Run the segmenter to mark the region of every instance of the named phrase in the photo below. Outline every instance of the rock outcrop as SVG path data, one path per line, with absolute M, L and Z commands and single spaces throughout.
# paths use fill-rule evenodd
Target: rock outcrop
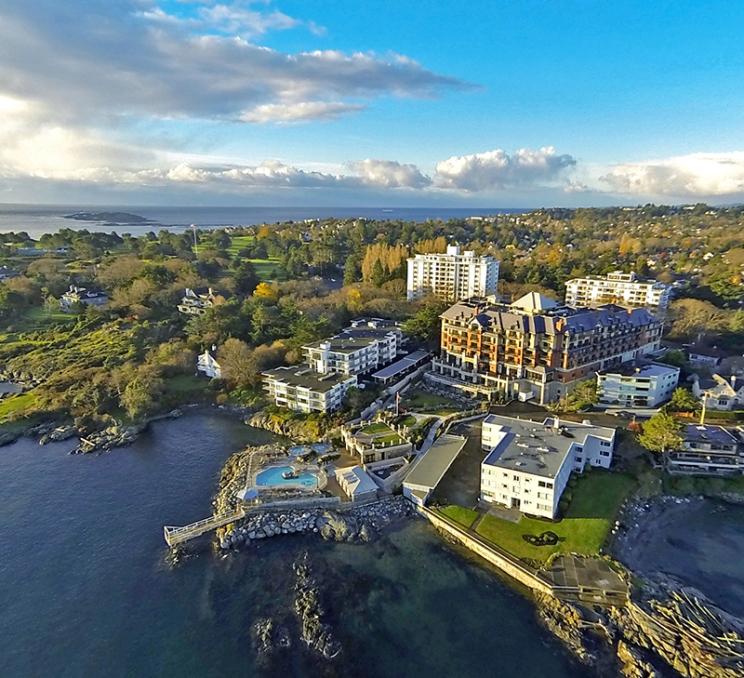
M 324 619 L 326 613 L 321 604 L 319 587 L 312 575 L 309 564 L 307 551 L 303 557 L 294 563 L 293 569 L 296 576 L 294 609 L 300 626 L 300 637 L 310 650 L 320 655 L 326 659 L 331 659 L 337 656 L 341 651 L 341 645 L 334 636 L 330 625 Z

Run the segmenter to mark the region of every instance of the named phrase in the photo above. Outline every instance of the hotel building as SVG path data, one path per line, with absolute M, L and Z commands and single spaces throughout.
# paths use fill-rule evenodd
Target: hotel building
M 530 293 L 510 305 L 495 305 L 476 299 L 456 303 L 442 314 L 440 354 L 432 363 L 433 372 L 426 376 L 429 380 L 478 395 L 525 400 L 534 399 L 541 404 L 552 402 L 567 394 L 582 380 L 595 377 L 597 371 L 637 359 L 659 349 L 662 325 L 647 309 L 629 309 L 608 305 L 595 309 L 565 307 L 537 293 Z

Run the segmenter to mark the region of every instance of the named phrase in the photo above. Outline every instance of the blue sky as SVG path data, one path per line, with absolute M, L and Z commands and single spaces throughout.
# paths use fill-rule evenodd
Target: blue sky
M 0 5 L 0 201 L 239 204 L 526 206 L 623 204 L 650 201 L 731 203 L 744 197 L 744 51 L 738 29 L 744 22 L 744 4 L 728 2 L 467 2 L 361 2 L 277 0 L 79 0 L 7 1 Z

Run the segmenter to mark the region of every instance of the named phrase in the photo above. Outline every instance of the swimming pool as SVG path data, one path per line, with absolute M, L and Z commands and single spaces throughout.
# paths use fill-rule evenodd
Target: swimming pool
M 291 466 L 287 465 L 285 466 L 276 466 L 267 468 L 261 471 L 256 475 L 255 484 L 262 487 L 302 486 L 307 489 L 316 489 L 318 486 L 318 478 L 315 472 L 305 470 L 300 472 L 296 477 L 289 479 L 282 478 L 282 474 L 292 470 Z

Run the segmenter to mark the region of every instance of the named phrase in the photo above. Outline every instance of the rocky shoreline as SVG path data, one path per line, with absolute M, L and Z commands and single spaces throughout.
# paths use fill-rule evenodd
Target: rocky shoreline
M 538 616 L 543 624 L 566 645 L 581 662 L 601 673 L 618 673 L 629 678 L 661 678 L 672 675 L 680 675 L 689 678 L 733 678 L 744 674 L 744 622 L 717 607 L 701 593 L 670 578 L 662 578 L 644 582 L 649 593 L 633 597 L 627 606 L 602 610 L 560 600 L 546 595 L 537 597 Z
M 352 505 L 342 510 L 316 509 L 258 510 L 237 523 L 231 529 L 222 531 L 218 538 L 221 550 L 239 550 L 265 539 L 277 536 L 293 534 L 314 534 L 326 541 L 354 543 L 366 543 L 372 541 L 383 531 L 398 521 L 411 516 L 415 513 L 410 503 L 401 496 L 393 496 L 373 503 L 361 505 Z

